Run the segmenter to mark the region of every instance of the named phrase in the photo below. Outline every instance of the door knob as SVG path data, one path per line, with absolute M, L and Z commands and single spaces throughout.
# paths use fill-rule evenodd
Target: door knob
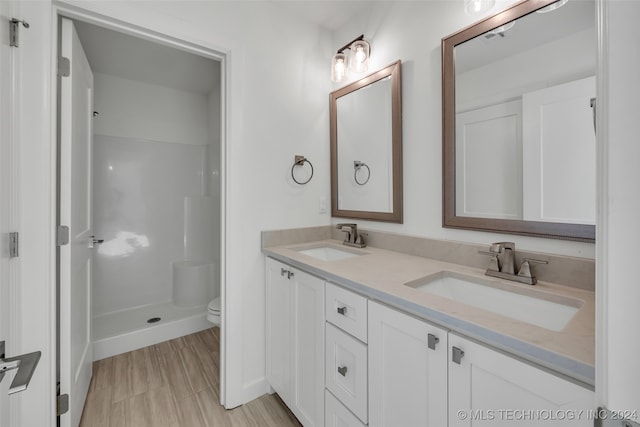
M 5 341 L 0 341 L 0 383 L 4 377 L 4 375 L 7 371 L 17 369 L 16 374 L 9 388 L 8 394 L 11 394 L 26 390 L 29 384 L 42 353 L 38 351 L 10 358 L 5 358 Z

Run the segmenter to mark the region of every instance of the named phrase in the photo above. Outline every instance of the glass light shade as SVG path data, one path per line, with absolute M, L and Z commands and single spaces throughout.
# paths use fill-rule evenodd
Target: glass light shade
M 495 4 L 495 0 L 464 0 L 464 9 L 466 14 L 470 15 L 474 15 L 482 13 L 491 9 Z
M 332 60 L 331 69 L 331 80 L 334 82 L 341 82 L 346 80 L 348 71 L 347 66 L 347 58 L 346 54 L 342 53 L 338 53 L 333 56 Z
M 357 40 L 349 48 L 350 52 L 349 69 L 351 72 L 358 73 L 362 73 L 368 71 L 368 66 L 370 54 L 370 46 L 368 42 L 364 40 Z
M 569 0 L 560 0 L 547 6 L 536 11 L 536 13 L 545 13 L 550 12 L 559 8 L 565 5 L 568 1 Z

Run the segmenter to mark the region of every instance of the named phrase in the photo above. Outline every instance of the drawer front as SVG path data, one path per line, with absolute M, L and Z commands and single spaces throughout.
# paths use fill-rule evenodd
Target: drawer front
M 367 298 L 330 283 L 326 284 L 326 320 L 366 343 L 367 341 Z
M 325 390 L 325 427 L 365 427 L 365 425 L 338 400 L 332 395 L 329 391 Z
M 327 322 L 326 331 L 325 384 L 327 389 L 336 397 L 364 423 L 368 423 L 368 386 L 367 377 L 368 373 L 367 346 L 353 337 Z

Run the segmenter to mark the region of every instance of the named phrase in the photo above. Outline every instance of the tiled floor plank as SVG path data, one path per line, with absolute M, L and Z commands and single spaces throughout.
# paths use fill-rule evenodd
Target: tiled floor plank
M 300 426 L 300 424 L 276 395 L 267 395 L 232 410 L 225 410 L 219 403 L 219 328 L 211 328 L 200 332 L 94 362 L 92 380 L 80 426 L 85 427 L 231 427 Z

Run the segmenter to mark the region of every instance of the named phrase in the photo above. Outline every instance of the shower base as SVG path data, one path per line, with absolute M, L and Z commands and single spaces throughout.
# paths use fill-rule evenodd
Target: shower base
M 170 302 L 163 302 L 110 313 L 94 317 L 92 330 L 93 340 L 93 359 L 98 360 L 159 343 L 168 340 L 203 330 L 214 326 L 206 320 L 207 305 L 188 308 L 179 307 Z M 148 319 L 159 318 L 161 319 L 148 324 Z

